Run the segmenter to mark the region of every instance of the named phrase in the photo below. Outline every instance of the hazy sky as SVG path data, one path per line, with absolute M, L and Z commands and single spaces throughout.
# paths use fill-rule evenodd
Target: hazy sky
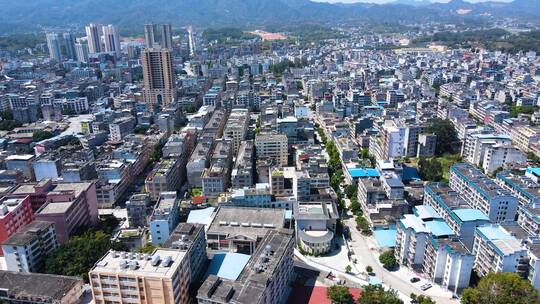
M 396 0 L 313 0 L 311 1 L 323 2 L 327 2 L 334 3 L 338 2 L 345 3 L 366 2 L 373 3 L 384 3 L 393 2 Z M 510 2 L 513 0 L 464 0 L 472 3 L 479 2 L 494 1 L 501 2 Z M 448 2 L 451 0 L 431 0 L 431 2 Z

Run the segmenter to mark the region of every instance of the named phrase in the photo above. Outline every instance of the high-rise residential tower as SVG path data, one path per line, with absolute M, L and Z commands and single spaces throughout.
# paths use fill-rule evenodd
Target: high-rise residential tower
M 160 26 L 161 32 L 160 43 L 163 48 L 167 48 L 172 49 L 173 45 L 172 44 L 172 29 L 171 24 L 163 24 Z
M 142 59 L 144 82 L 143 96 L 149 110 L 154 110 L 155 106 L 166 107 L 175 97 L 175 84 L 171 50 L 169 49 L 157 47 L 159 48 L 153 48 L 145 49 L 142 54 Z
M 148 48 L 152 48 L 156 42 L 157 30 L 157 25 L 155 24 L 146 24 L 144 27 L 145 37 L 145 41 L 147 49 Z
M 49 52 L 49 57 L 57 62 L 60 62 L 62 58 L 61 54 L 61 50 L 58 35 L 55 33 L 48 33 L 46 36 L 47 44 Z
M 89 52 L 92 53 L 97 53 L 101 52 L 101 42 L 100 33 L 98 25 L 92 23 L 85 27 L 88 42 Z
M 76 57 L 77 61 L 85 63 L 87 63 L 89 59 L 89 48 L 88 44 L 84 43 L 77 43 L 75 46 L 76 53 Z
M 173 45 L 172 44 L 172 28 L 171 24 L 163 24 L 159 25 L 155 24 L 145 24 L 145 42 L 147 47 L 151 48 L 159 46 L 163 48 L 167 48 L 172 49 Z
M 120 41 L 120 37 L 117 26 L 111 25 L 107 25 L 102 27 L 103 35 L 104 39 L 105 49 L 106 52 L 115 53 L 116 57 L 120 57 L 121 55 Z
M 66 57 L 72 60 L 76 60 L 77 59 L 75 47 L 76 42 L 74 33 L 64 33 L 63 36 L 64 43 L 66 55 Z

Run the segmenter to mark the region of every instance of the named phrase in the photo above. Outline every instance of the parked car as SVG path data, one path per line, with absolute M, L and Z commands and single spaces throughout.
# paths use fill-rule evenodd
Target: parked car
M 419 288 L 423 291 L 427 291 L 426 290 L 432 287 L 432 285 L 428 283 L 423 285 Z
M 416 283 L 420 281 L 421 280 L 417 277 L 414 277 L 410 279 L 411 284 L 412 283 Z

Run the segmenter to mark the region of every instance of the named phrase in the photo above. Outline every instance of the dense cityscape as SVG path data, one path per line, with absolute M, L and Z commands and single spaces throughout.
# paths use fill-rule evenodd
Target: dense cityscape
M 277 30 L 262 26 L 210 27 L 140 20 L 135 27 L 101 22 L 44 26 L 37 32 L 0 33 L 0 303 L 144 303 L 259 304 L 540 303 L 540 26 L 532 19 L 501 18 L 494 22 L 492 15 L 482 24 L 463 19 L 362 26 L 303 24 Z M 462 1 L 453 1 L 462 16 L 469 13 Z

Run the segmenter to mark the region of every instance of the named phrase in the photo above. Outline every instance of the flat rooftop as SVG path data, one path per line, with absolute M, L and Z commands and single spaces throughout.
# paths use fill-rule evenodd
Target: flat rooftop
M 284 223 L 285 213 L 285 209 L 252 208 L 236 207 L 225 207 L 225 206 L 218 209 L 214 218 L 207 231 L 207 234 L 219 234 L 233 237 L 238 235 L 242 235 L 254 239 L 264 236 L 268 230 L 283 228 Z
M 141 276 L 159 278 L 167 278 L 172 279 L 172 277 L 181 263 L 186 254 L 185 252 L 171 249 L 157 249 L 150 255 L 116 252 L 112 250 L 110 251 L 96 263 L 90 272 L 95 273 L 106 273 L 123 275 L 128 276 Z M 121 264 L 126 262 L 128 263 L 137 263 L 138 267 L 136 269 L 132 269 L 129 267 L 122 267 Z M 160 263 L 155 266 L 152 263 L 152 257 L 160 256 Z M 172 263 L 168 266 L 163 264 L 166 257 L 171 257 Z M 121 256 L 126 253 L 125 257 Z
M 8 239 L 3 242 L 3 245 L 22 246 L 30 242 L 36 238 L 39 231 L 47 229 L 53 224 L 52 222 L 35 220 L 19 229 L 15 234 L 11 235 Z
M 521 241 L 517 239 L 513 236 L 500 225 L 492 224 L 487 225 L 476 228 L 478 233 L 487 241 L 493 245 L 500 255 L 506 256 L 514 253 L 514 252 L 522 250 Z
M 36 297 L 41 298 L 45 298 L 60 301 L 64 296 L 68 292 L 77 286 L 83 284 L 82 279 L 75 277 L 62 276 L 45 274 L 31 273 L 24 273 L 4 271 L 0 271 L 0 289 L 6 289 L 9 295 L 18 298 L 32 298 Z
M 469 164 L 462 163 L 460 164 L 456 164 L 451 167 L 451 171 L 456 173 L 471 184 L 484 196 L 488 199 L 492 199 L 501 196 L 512 196 L 511 192 L 505 189 L 483 173 L 475 167 Z
M 39 210 L 38 209 L 38 214 L 59 214 L 64 213 L 72 206 L 73 202 L 50 202 L 46 204 Z

